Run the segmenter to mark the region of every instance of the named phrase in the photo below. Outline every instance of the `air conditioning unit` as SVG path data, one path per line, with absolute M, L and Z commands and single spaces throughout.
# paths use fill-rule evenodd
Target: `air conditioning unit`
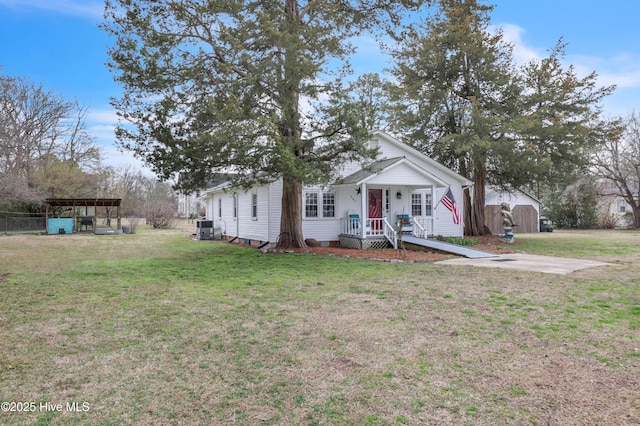
M 213 221 L 209 220 L 197 220 L 196 223 L 196 238 L 199 240 L 214 240 L 214 230 Z

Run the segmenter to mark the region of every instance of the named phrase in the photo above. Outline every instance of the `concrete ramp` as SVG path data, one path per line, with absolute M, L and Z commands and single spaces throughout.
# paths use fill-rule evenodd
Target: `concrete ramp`
M 458 245 L 435 240 L 415 237 L 407 235 L 402 235 L 402 241 L 408 243 L 424 247 L 432 248 L 438 250 L 463 256 L 472 259 L 498 257 L 498 255 L 489 252 Z

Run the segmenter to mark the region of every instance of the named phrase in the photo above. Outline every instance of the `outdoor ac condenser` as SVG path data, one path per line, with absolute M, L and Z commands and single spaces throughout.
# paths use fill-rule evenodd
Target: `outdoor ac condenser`
M 209 220 L 198 220 L 196 223 L 196 238 L 200 240 L 214 240 L 214 232 L 213 221 Z

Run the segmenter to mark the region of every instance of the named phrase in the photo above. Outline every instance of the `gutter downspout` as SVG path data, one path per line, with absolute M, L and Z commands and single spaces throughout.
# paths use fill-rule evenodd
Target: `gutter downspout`
M 267 220 L 267 245 L 271 243 L 271 239 L 272 231 L 271 227 L 272 223 L 272 212 L 271 208 L 272 204 L 271 196 L 272 188 L 272 183 L 269 183 L 267 188 L 268 192 L 268 196 L 267 197 L 268 201 Z

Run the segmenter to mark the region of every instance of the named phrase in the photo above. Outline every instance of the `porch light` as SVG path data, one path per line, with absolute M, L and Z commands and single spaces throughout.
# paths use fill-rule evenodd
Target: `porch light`
M 402 192 L 400 191 L 398 191 L 396 195 L 397 199 L 402 199 Z

